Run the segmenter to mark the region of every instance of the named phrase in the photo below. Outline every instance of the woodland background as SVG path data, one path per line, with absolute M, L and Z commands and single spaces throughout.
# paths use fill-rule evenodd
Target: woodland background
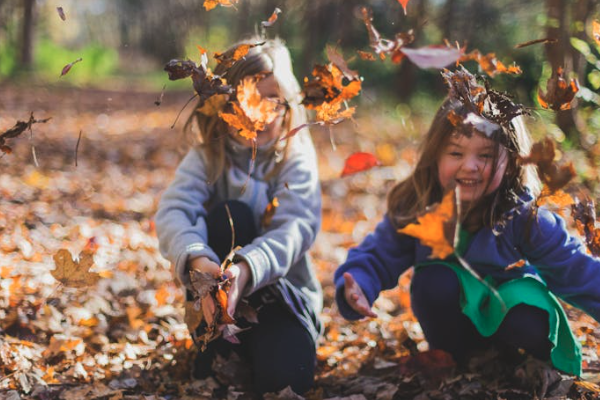
M 385 293 L 376 304 L 378 319 L 347 324 L 339 316 L 333 302 L 332 273 L 351 247 L 372 229 L 385 211 L 385 194 L 392 184 L 409 173 L 419 141 L 447 90 L 438 70 L 420 69 L 407 60 L 395 65 L 391 60 L 362 61 L 355 52 L 369 49 L 368 35 L 359 11 L 363 5 L 373 10 L 373 23 L 384 37 L 392 38 L 398 32 L 415 29 L 415 47 L 454 41 L 496 56 L 507 65 L 517 63 L 524 73 L 517 75 L 499 75 L 490 79 L 494 88 L 508 91 L 532 110 L 527 122 L 535 138 L 551 137 L 559 146 L 558 158 L 574 162 L 577 174 L 576 183 L 598 201 L 600 51 L 591 34 L 591 20 L 598 19 L 599 7 L 594 0 L 501 1 L 467 0 L 410 0 L 405 14 L 397 0 L 336 0 L 302 1 L 240 0 L 234 8 L 219 7 L 207 12 L 200 1 L 128 0 L 0 0 L 0 134 L 34 113 L 36 119 L 52 118 L 7 142 L 13 153 L 0 156 L 0 399 L 125 399 L 252 398 L 237 360 L 220 360 L 218 379 L 189 381 L 187 366 L 195 350 L 183 321 L 182 292 L 173 284 L 168 263 L 159 255 L 152 219 L 161 193 L 168 184 L 181 155 L 179 130 L 190 108 L 178 115 L 193 92 L 188 80 L 169 82 L 162 66 L 172 58 L 199 60 L 196 44 L 216 52 L 257 31 L 277 6 L 283 11 L 266 35 L 283 37 L 292 51 L 297 79 L 309 77 L 314 64 L 326 64 L 325 45 L 334 46 L 363 77 L 363 92 L 351 102 L 357 107 L 355 118 L 332 128 L 337 147 L 331 147 L 328 128 L 312 128 L 319 154 L 324 206 L 322 230 L 311 252 L 324 289 L 326 332 L 318 348 L 319 362 L 316 388 L 304 397 L 312 399 L 464 399 L 597 398 L 599 393 L 598 323 L 574 309 L 568 310 L 572 326 L 584 347 L 584 379 L 572 379 L 528 360 L 515 369 L 488 362 L 485 354 L 466 370 L 458 370 L 444 354 L 429 351 L 410 309 L 408 294 L 409 273 L 401 278 L 399 288 Z M 54 254 L 63 247 L 74 253 L 93 248 L 95 267 L 103 279 L 84 290 L 60 286 L 50 274 Z M 571 109 L 557 112 L 541 109 L 536 95 L 558 65 L 565 68 L 567 76 L 578 79 L 580 87 Z M 346 158 L 358 150 L 375 154 L 383 166 L 343 178 L 339 177 Z M 515 44 L 546 37 L 556 38 L 559 42 L 516 49 Z M 60 78 L 63 67 L 79 58 L 83 58 Z M 298 398 L 287 391 L 270 398 Z M 55 8 L 64 8 L 64 22 Z M 477 73 L 477 64 L 465 65 Z

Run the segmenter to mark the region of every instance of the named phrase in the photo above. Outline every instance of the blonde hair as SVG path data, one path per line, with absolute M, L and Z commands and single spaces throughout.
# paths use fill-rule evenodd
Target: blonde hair
M 429 130 L 420 146 L 420 155 L 415 168 L 410 176 L 393 187 L 388 196 L 388 215 L 398 228 L 414 220 L 415 216 L 425 211 L 428 206 L 441 201 L 443 192 L 438 176 L 438 161 L 452 135 L 457 133 L 456 128 L 449 119 L 451 112 L 463 117 L 469 112 L 461 102 L 453 98 L 446 98 L 435 115 Z M 479 200 L 477 205 L 472 205 L 471 209 L 478 208 L 481 212 L 481 220 L 477 221 L 478 226 L 493 227 L 502 220 L 504 213 L 521 203 L 520 196 L 527 190 L 537 196 L 541 186 L 535 170 L 532 166 L 524 166 L 520 164 L 519 157 L 528 155 L 531 148 L 530 136 L 524 125 L 522 117 L 518 116 L 512 119 L 508 125 L 501 124 L 502 131 L 498 137 L 493 137 L 496 144 L 491 175 L 494 176 L 500 147 L 505 146 L 508 154 L 508 165 L 499 188 L 492 193 Z
M 259 37 L 252 37 L 233 46 L 224 53 L 225 56 L 230 55 L 241 44 L 250 44 L 265 43 L 251 48 L 245 56 L 227 69 L 221 63 L 215 68 L 214 73 L 225 78 L 228 84 L 235 88 L 245 77 L 260 74 L 272 74 L 279 87 L 280 94 L 284 99 L 287 105 L 286 116 L 283 123 L 282 130 L 284 134 L 293 128 L 305 123 L 307 119 L 305 110 L 301 103 L 302 99 L 300 86 L 293 73 L 291 57 L 288 49 L 281 39 L 266 39 Z M 229 165 L 226 153 L 226 145 L 228 126 L 218 115 L 207 115 L 201 112 L 197 106 L 186 122 L 184 128 L 184 135 L 186 143 L 203 147 L 207 158 L 207 176 L 210 182 L 215 182 Z M 281 161 L 285 159 L 291 140 L 283 141 L 278 140 L 267 151 L 271 156 L 280 153 L 284 156 L 276 161 Z M 266 177 L 274 175 L 282 163 L 278 162 Z M 192 125 L 195 121 L 200 134 L 193 133 Z

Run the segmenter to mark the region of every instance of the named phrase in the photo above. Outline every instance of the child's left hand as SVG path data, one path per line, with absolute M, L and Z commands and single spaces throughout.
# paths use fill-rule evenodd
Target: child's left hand
M 246 261 L 240 261 L 240 262 L 230 265 L 224 273 L 231 281 L 231 286 L 228 292 L 228 300 L 227 313 L 233 318 L 237 305 L 243 294 L 245 288 L 251 276 L 250 268 Z

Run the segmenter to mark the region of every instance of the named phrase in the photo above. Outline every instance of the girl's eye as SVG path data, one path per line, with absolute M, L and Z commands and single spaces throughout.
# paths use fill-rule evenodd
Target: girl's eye
M 490 159 L 494 156 L 491 154 L 483 153 L 485 154 L 481 154 L 480 157 L 486 159 Z
M 458 157 L 462 156 L 462 153 L 456 151 L 453 151 L 449 152 L 449 155 L 454 157 Z

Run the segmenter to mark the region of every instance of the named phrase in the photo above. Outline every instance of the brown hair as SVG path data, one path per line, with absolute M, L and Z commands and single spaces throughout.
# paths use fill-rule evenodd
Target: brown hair
M 452 114 L 464 117 L 469 112 L 460 100 L 447 97 L 436 113 L 429 130 L 420 146 L 420 154 L 415 169 L 409 177 L 394 186 L 388 196 L 388 215 L 397 227 L 401 227 L 414 220 L 417 215 L 424 212 L 428 206 L 441 201 L 443 194 L 443 189 L 439 182 L 437 165 L 441 155 L 453 134 L 461 134 L 448 118 Z M 470 206 L 468 212 L 463 214 L 463 218 L 471 211 L 477 211 L 476 226 L 484 226 L 493 227 L 500 222 L 504 213 L 519 204 L 519 197 L 525 190 L 526 185 L 536 195 L 539 191 L 539 181 L 532 167 L 520 165 L 518 155 L 528 155 L 531 145 L 531 141 L 522 121 L 522 116 L 514 117 L 508 124 L 500 124 L 501 132 L 492 136 L 496 144 L 493 160 L 491 176 L 495 174 L 500 145 L 507 149 L 508 157 L 507 168 L 499 188 Z
M 245 56 L 226 70 L 221 63 L 215 68 L 214 73 L 226 79 L 228 84 L 235 88 L 245 77 L 260 74 L 272 74 L 278 84 L 281 96 L 285 99 L 287 109 L 282 128 L 283 133 L 306 122 L 306 112 L 301 103 L 301 91 L 300 86 L 293 73 L 291 58 L 289 51 L 283 42 L 279 39 L 266 39 L 259 37 L 252 37 L 231 47 L 224 55 L 233 52 L 240 43 L 248 44 L 265 43 L 251 48 Z M 218 115 L 207 115 L 201 112 L 197 106 L 186 122 L 184 128 L 185 143 L 199 146 L 206 149 L 207 165 L 207 175 L 209 182 L 215 182 L 229 165 L 226 153 L 226 146 L 228 126 Z M 277 158 L 278 162 L 268 176 L 275 174 L 287 155 L 287 151 L 291 140 L 277 141 L 267 151 L 269 155 L 282 154 L 281 158 Z M 195 121 L 200 134 L 193 132 L 192 126 Z

